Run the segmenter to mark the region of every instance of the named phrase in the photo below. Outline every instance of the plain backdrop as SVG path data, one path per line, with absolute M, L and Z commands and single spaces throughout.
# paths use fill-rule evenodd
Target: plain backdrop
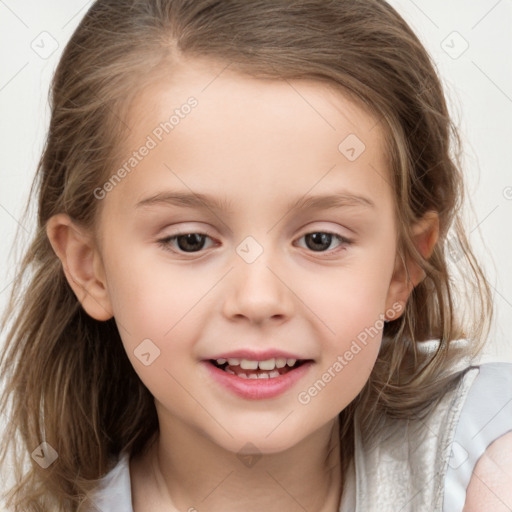
M 434 58 L 444 83 L 452 114 L 459 125 L 465 146 L 465 167 L 468 189 L 474 208 L 474 217 L 469 223 L 470 239 L 492 285 L 497 315 L 486 350 L 492 360 L 512 361 L 512 290 L 512 180 L 511 161 L 512 131 L 512 0 L 423 0 L 391 0 L 391 4 L 405 17 Z M 0 155 L 0 311 L 4 310 L 15 273 L 16 257 L 9 255 L 17 228 L 26 240 L 35 225 L 34 218 L 22 224 L 21 216 L 44 141 L 49 115 L 47 96 L 49 83 L 63 48 L 91 2 L 82 0 L 27 0 L 20 2 L 13 0 L 0 0 Z M 0 338 L 0 350 L 4 339 L 3 334 Z M 0 427 L 7 420 L 0 418 Z
M 467 226 L 472 244 L 486 271 L 493 290 L 497 315 L 486 351 L 496 359 L 512 361 L 512 268 L 510 261 L 512 245 L 512 176 L 511 166 L 512 120 L 512 0 L 482 0 L 469 2 L 461 0 L 392 0 L 391 2 L 411 25 L 433 57 L 443 81 L 452 114 L 460 128 L 465 146 L 465 170 L 469 195 L 474 207 L 474 217 Z M 35 225 L 34 217 L 23 224 L 21 216 L 44 141 L 49 119 L 48 96 L 49 83 L 62 51 L 70 36 L 92 2 L 81 0 L 23 1 L 0 0 L 0 107 L 1 111 L 0 138 L 1 169 L 0 198 L 0 312 L 5 309 L 11 283 L 16 271 L 16 257 L 10 253 L 16 229 L 27 239 Z

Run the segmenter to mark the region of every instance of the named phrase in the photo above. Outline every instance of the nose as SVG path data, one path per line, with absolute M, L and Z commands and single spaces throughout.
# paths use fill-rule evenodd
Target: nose
M 293 312 L 295 295 L 291 288 L 292 284 L 288 283 L 284 275 L 280 275 L 280 273 L 270 261 L 262 256 L 250 264 L 240 260 L 231 274 L 227 287 L 223 309 L 224 315 L 231 320 L 239 320 L 244 318 L 253 323 L 264 323 L 270 320 L 284 322 L 292 316 Z

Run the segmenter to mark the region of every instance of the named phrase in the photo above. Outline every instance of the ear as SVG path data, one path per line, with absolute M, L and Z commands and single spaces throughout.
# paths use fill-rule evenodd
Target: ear
M 110 319 L 113 315 L 111 304 L 107 289 L 104 270 L 100 255 L 94 242 L 92 235 L 76 224 L 66 214 L 58 214 L 49 219 L 46 226 L 46 233 L 54 251 L 62 263 L 63 269 L 68 282 L 85 311 L 94 319 L 102 321 Z
M 426 275 L 423 269 L 415 262 L 410 258 L 405 262 L 399 254 L 397 254 L 392 279 L 388 291 L 388 295 L 386 301 L 386 308 L 396 311 L 396 303 L 401 303 L 400 313 L 404 310 L 410 294 L 416 285 L 417 285 L 424 279 Z M 412 235 L 413 241 L 418 251 L 427 259 L 431 256 L 439 236 L 439 218 L 437 213 L 433 211 L 427 211 L 420 220 L 413 225 L 412 230 Z M 396 319 L 400 314 L 399 314 L 390 319 Z

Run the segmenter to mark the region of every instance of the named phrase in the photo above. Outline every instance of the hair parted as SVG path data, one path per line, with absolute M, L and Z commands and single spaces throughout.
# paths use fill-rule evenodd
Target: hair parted
M 65 48 L 51 86 L 51 118 L 47 139 L 31 192 L 38 195 L 37 231 L 21 262 L 3 324 L 6 329 L 6 349 L 0 358 L 0 370 L 6 384 L 0 408 L 10 421 L 1 443 L 0 462 L 11 452 L 15 482 L 8 504 L 15 512 L 84 510 L 89 494 L 120 452 L 140 453 L 159 428 L 152 395 L 137 376 L 125 352 L 114 319 L 100 323 L 87 315 L 67 282 L 61 264 L 50 244 L 44 227 L 51 216 L 64 212 L 81 225 L 94 227 L 102 202 L 94 199 L 94 190 L 105 182 L 121 156 L 116 149 L 129 127 L 122 120 L 131 100 L 163 65 L 170 70 L 179 59 L 206 58 L 226 63 L 232 69 L 260 79 L 313 79 L 335 88 L 374 114 L 386 138 L 401 256 L 415 259 L 427 274 L 411 294 L 402 316 L 384 325 L 384 343 L 369 380 L 357 398 L 340 415 L 340 445 L 347 460 L 351 456 L 352 424 L 355 411 L 360 410 L 369 429 L 380 414 L 409 418 L 422 413 L 441 396 L 456 377 L 449 372 L 451 341 L 461 338 L 470 338 L 475 355 L 487 336 L 493 313 L 490 288 L 469 244 L 460 212 L 465 199 L 460 157 L 460 140 L 448 111 L 442 86 L 430 56 L 402 17 L 383 0 L 97 0 L 87 12 Z M 414 246 L 410 227 L 430 210 L 439 214 L 440 237 L 432 255 L 426 261 Z M 58 452 L 58 461 L 44 470 L 29 456 L 45 440 Z M 440 338 L 439 350 L 426 362 L 416 352 L 419 341 Z M 455 239 L 460 254 L 456 265 L 450 265 L 450 245 Z M 456 271 L 462 275 L 465 289 L 453 280 Z M 462 298 L 471 312 L 463 319 Z

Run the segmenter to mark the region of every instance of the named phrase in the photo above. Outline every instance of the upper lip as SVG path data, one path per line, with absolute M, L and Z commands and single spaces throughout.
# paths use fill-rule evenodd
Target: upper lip
M 283 358 L 290 359 L 303 360 L 307 359 L 296 354 L 275 349 L 269 349 L 262 351 L 256 351 L 249 349 L 240 349 L 230 352 L 222 353 L 209 358 L 214 360 L 221 359 L 229 359 L 233 358 L 257 361 L 263 361 L 271 359 Z

